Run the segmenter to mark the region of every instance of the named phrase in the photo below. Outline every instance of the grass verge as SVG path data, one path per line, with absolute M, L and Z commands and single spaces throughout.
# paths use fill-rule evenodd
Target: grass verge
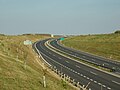
M 68 85 L 64 86 L 60 79 L 56 78 L 58 77 L 55 78 L 55 75 L 50 73 L 47 70 L 46 73 L 46 80 L 47 86 L 45 89 L 43 86 L 43 74 L 44 74 L 41 64 L 42 66 L 42 63 L 35 52 L 33 52 L 32 47 L 31 45 L 27 46 L 23 45 L 24 40 L 30 40 L 33 42 L 34 42 L 41 39 L 49 38 L 49 36 L 45 35 L 35 35 L 29 34 L 31 35 L 20 35 L 16 36 L 0 35 L 0 90 L 73 90 L 75 89 L 69 86 Z M 26 69 L 24 68 L 25 62 L 26 60 Z M 37 62 L 39 59 L 40 63 Z
M 62 42 L 63 45 L 79 50 L 80 50 L 91 53 L 93 54 L 102 56 L 109 59 L 114 60 L 120 61 L 120 54 L 119 56 L 120 50 L 120 34 L 101 34 L 99 35 L 83 35 L 71 37 L 67 38 L 63 41 Z

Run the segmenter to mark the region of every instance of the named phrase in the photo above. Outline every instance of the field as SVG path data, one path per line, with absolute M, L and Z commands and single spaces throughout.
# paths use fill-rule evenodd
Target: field
M 115 60 L 120 61 L 120 34 L 100 34 L 96 35 L 86 35 L 74 36 L 67 38 L 63 41 L 62 42 L 63 45 L 79 50 L 83 51 L 97 55 L 107 58 L 112 59 L 110 60 Z
M 74 90 L 74 88 L 73 88 L 65 83 L 66 82 L 61 81 L 59 77 L 57 77 L 54 73 L 50 73 L 48 69 L 46 72 L 46 80 L 47 86 L 45 89 L 43 86 L 43 74 L 44 74 L 42 66 L 45 66 L 43 65 L 42 64 L 42 60 L 40 60 L 37 56 L 37 54 L 33 51 L 32 46 L 32 45 L 25 46 L 23 43 L 24 40 L 30 40 L 33 42 L 34 42 L 41 39 L 49 38 L 49 36 L 45 35 L 31 35 L 33 34 L 27 35 L 22 35 L 14 36 L 2 35 L 1 33 L 0 38 L 0 90 Z M 39 60 L 39 64 L 38 62 Z M 26 64 L 25 63 L 26 61 Z M 25 67 L 26 66 L 26 69 Z

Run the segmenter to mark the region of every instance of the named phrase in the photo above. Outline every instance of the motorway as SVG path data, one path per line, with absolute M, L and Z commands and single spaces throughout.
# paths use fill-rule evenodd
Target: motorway
M 39 52 L 46 61 L 50 65 L 55 67 L 60 71 L 69 76 L 77 82 L 80 82 L 80 85 L 87 85 L 90 81 L 90 85 L 87 87 L 90 88 L 92 90 L 120 90 L 120 77 L 117 77 L 107 73 L 101 71 L 96 69 L 83 64 L 76 61 L 72 59 L 60 54 L 55 52 L 55 51 L 50 49 L 50 47 L 48 47 L 45 43 L 50 39 L 45 39 L 47 40 L 43 40 L 35 43 L 34 46 L 38 54 Z
M 59 44 L 59 40 L 52 40 L 50 43 L 52 46 L 66 53 L 71 56 L 75 57 L 76 59 L 76 57 L 80 59 L 84 60 L 88 62 L 90 62 L 94 64 L 98 65 L 102 67 L 108 68 L 114 70 L 115 73 L 120 73 L 120 62 L 113 61 L 102 57 L 97 56 L 87 53 L 80 51 L 75 50 L 70 48 L 68 48 Z

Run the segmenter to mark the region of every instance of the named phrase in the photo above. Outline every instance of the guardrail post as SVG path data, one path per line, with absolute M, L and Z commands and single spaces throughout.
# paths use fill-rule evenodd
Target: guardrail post
M 63 73 L 61 71 L 61 78 L 63 78 Z
M 68 80 L 68 74 L 65 79 L 67 82 Z
M 69 84 L 71 80 L 69 76 L 68 79 Z
M 77 82 L 77 87 L 81 88 L 80 87 L 80 83 L 78 82 Z
M 58 73 L 59 77 L 61 73 L 60 72 L 59 70 Z
M 75 83 L 75 79 L 73 79 L 72 82 L 75 87 L 76 81 Z
M 43 86 L 46 87 L 45 75 L 44 77 L 43 75 Z
M 55 69 L 55 73 L 57 73 L 57 69 Z

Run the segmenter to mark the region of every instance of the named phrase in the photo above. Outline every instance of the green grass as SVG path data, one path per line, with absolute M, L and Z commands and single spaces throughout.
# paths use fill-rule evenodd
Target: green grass
M 24 35 L 14 36 L 0 35 L 0 90 L 74 90 L 73 88 L 67 85 L 65 87 L 65 84 L 60 80 L 56 77 L 47 71 L 46 74 L 46 80 L 47 86 L 45 89 L 43 86 L 43 82 L 42 78 L 44 73 L 42 68 L 38 63 L 36 60 L 37 59 L 36 54 L 37 53 L 33 52 L 32 47 L 31 45 L 27 46 L 23 45 L 23 41 L 27 39 L 32 40 L 30 41 L 34 42 L 37 40 L 48 38 L 50 37 L 43 35 Z M 24 66 L 24 63 L 25 59 L 27 62 L 27 67 L 25 70 Z M 18 59 L 17 57 L 18 55 Z
M 71 37 L 67 38 L 63 41 L 62 42 L 63 45 L 79 50 L 80 50 L 91 53 L 97 55 L 103 56 L 103 57 L 111 59 L 120 61 L 120 34 L 103 34 L 99 35 L 83 35 Z

